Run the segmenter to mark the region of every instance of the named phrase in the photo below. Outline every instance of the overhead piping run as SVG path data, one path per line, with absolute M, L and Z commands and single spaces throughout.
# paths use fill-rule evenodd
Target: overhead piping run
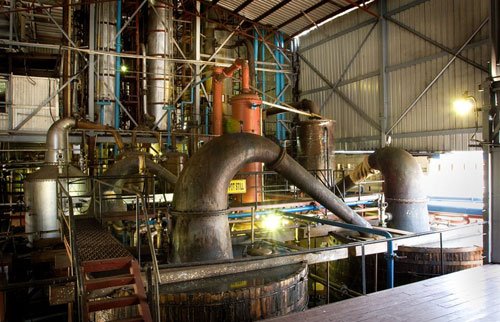
M 386 147 L 376 151 L 365 159 L 362 163 L 357 166 L 355 170 L 341 180 L 337 186 L 341 191 L 345 186 L 345 191 L 364 179 L 376 170 L 380 170 L 384 178 L 384 188 L 385 200 L 389 203 L 386 211 L 393 216 L 389 221 L 389 226 L 393 228 L 414 232 L 424 232 L 430 229 L 426 194 L 423 188 L 423 176 L 421 168 L 413 156 L 403 149 L 391 147 Z
M 213 86 L 212 84 L 213 95 L 212 128 L 212 134 L 217 135 L 223 135 L 223 108 L 222 104 L 223 86 L 223 82 L 225 78 L 229 78 L 233 76 L 234 72 L 240 69 L 242 70 L 241 80 L 242 82 L 242 93 L 250 93 L 250 75 L 248 62 L 249 61 L 237 58 L 231 66 L 225 68 L 214 66 L 213 77 Z
M 262 104 L 269 106 L 286 111 L 291 112 L 298 114 L 316 118 L 321 118 L 321 116 L 319 114 L 311 113 L 306 112 L 295 108 L 290 106 L 288 106 L 280 105 L 265 101 L 262 101 Z
M 114 128 L 106 125 L 102 125 L 83 120 L 77 120 L 74 118 L 62 118 L 52 124 L 47 133 L 47 150 L 45 154 L 45 162 L 53 164 L 61 163 L 64 164 L 68 163 L 69 158 L 68 139 L 68 133 L 72 128 L 98 130 L 111 132 L 115 140 L 119 150 L 123 150 L 124 146 L 121 136 Z
M 364 227 L 372 226 L 345 204 L 282 149 L 269 139 L 251 133 L 239 133 L 225 135 L 214 139 L 202 147 L 188 162 L 176 183 L 174 194 L 172 214 L 176 217 L 173 232 L 173 262 L 187 262 L 226 259 L 233 258 L 231 241 L 227 214 L 228 210 L 227 189 L 230 181 L 242 166 L 251 162 L 263 162 L 286 178 L 345 222 Z
M 306 99 L 302 99 L 302 100 L 298 102 L 288 103 L 284 107 L 287 108 L 286 111 L 296 112 L 289 109 L 291 108 L 299 110 L 308 113 L 310 117 L 321 118 L 320 113 L 320 107 L 314 102 L 310 100 Z M 274 107 L 266 109 L 266 115 L 268 116 L 284 112 L 283 105 L 272 104 L 280 107 Z M 273 105 L 268 104 L 271 106 Z M 267 103 L 269 102 L 264 102 Z

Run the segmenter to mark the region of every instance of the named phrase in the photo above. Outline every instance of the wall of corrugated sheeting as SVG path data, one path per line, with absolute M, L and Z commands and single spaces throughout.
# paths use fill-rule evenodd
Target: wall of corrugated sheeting
M 337 149 L 348 150 L 371 150 L 380 146 L 380 125 L 383 112 L 380 93 L 381 47 L 381 23 L 373 16 L 361 10 L 357 10 L 340 17 L 299 38 L 299 53 L 333 84 L 339 83 L 338 90 L 366 114 L 364 119 L 339 93 L 333 93 L 327 84 L 304 60 L 300 61 L 300 89 L 302 97 L 316 101 L 323 109 L 323 116 L 336 120 Z M 480 84 L 486 80 L 488 73 L 457 58 L 392 131 L 392 145 L 415 151 L 442 151 L 475 149 L 470 147 L 470 138 L 475 131 L 475 115 L 459 116 L 453 111 L 453 100 L 466 91 L 477 98 L 479 105 L 483 105 L 482 96 L 478 89 Z M 393 124 L 453 57 L 449 53 L 405 30 L 391 21 L 387 21 L 387 42 L 388 112 L 387 129 Z M 489 15 L 489 0 L 429 0 L 425 1 L 405 0 L 387 0 L 387 11 L 389 16 L 424 35 L 455 51 L 459 49 Z M 489 25 L 486 24 L 463 51 L 462 55 L 487 68 L 490 57 L 489 38 Z M 345 69 L 367 35 L 369 35 L 350 67 Z M 376 3 L 372 3 L 369 9 L 375 12 L 379 11 Z M 366 115 L 373 120 L 372 124 L 366 121 Z M 481 139 L 481 128 L 475 138 Z

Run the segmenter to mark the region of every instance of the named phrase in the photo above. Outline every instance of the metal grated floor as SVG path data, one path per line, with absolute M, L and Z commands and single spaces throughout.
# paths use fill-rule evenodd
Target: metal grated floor
M 94 219 L 85 218 L 85 219 L 76 219 L 76 243 L 80 260 L 82 262 L 87 261 L 98 260 L 131 256 L 131 255 L 108 231 L 103 228 L 99 222 Z

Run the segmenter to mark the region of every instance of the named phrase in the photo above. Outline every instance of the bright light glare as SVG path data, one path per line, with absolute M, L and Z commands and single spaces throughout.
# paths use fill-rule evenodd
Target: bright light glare
M 457 114 L 461 116 L 463 116 L 467 114 L 471 111 L 472 111 L 474 103 L 473 102 L 471 99 L 461 98 L 459 99 L 457 99 L 454 103 L 454 108 Z
M 120 69 L 122 73 L 123 72 L 124 73 L 128 71 L 128 67 L 125 65 L 121 65 Z
M 273 231 L 277 230 L 281 225 L 281 217 L 277 215 L 273 214 L 266 215 L 262 222 L 263 226 L 267 229 Z

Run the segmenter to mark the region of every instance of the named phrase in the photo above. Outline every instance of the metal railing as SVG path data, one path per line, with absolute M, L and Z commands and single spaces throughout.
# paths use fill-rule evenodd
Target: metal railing
M 140 241 L 140 234 L 141 222 L 145 222 L 147 240 L 151 257 L 151 269 L 145 269 L 152 272 L 152 277 L 148 286 L 152 296 L 151 303 L 155 303 L 151 310 L 156 313 L 157 320 L 159 321 L 159 281 L 160 281 L 157 257 L 149 222 L 150 215 L 148 213 L 149 193 L 135 190 L 122 186 L 118 187 L 102 180 L 85 178 L 93 187 L 91 195 L 92 200 L 89 203 L 89 207 L 92 207 L 92 216 L 102 224 L 103 218 L 103 203 L 113 199 L 117 200 L 125 198 L 133 199 L 135 203 L 135 225 L 137 237 L 138 257 L 139 264 L 141 264 Z M 71 254 L 72 273 L 76 276 L 77 284 L 77 293 L 79 317 L 81 321 L 84 315 L 83 308 L 84 294 L 83 281 L 83 277 L 81 273 L 75 234 L 76 233 L 74 205 L 73 198 L 77 198 L 82 196 L 72 196 L 68 191 L 71 183 L 65 178 L 57 179 L 58 201 L 58 207 L 59 217 L 62 224 L 63 235 L 67 233 L 69 250 Z M 124 193 L 113 195 L 106 195 L 103 193 L 114 189 L 119 188 Z M 147 181 L 144 176 L 138 176 L 134 177 L 147 185 Z
M 83 277 L 80 270 L 80 263 L 78 254 L 78 250 L 76 246 L 74 209 L 72 197 L 69 193 L 60 179 L 57 179 L 58 205 L 58 215 L 60 219 L 61 225 L 65 224 L 62 228 L 62 236 L 64 236 L 64 229 L 67 228 L 69 239 L 69 245 L 71 256 L 71 271 L 74 277 L 76 275 L 76 287 L 77 309 L 80 321 L 83 321 L 85 315 L 83 303 L 84 299 L 84 291 Z M 67 211 L 68 215 L 66 217 L 66 209 L 64 200 L 67 200 L 68 204 Z
M 118 188 L 127 193 L 131 196 L 135 197 L 135 220 L 137 239 L 137 252 L 139 265 L 141 265 L 141 244 L 140 231 L 141 221 L 142 219 L 145 223 L 148 245 L 151 255 L 152 279 L 147 281 L 152 283 L 147 286 L 153 289 L 153 297 L 151 302 L 154 303 L 154 310 L 156 318 L 159 322 L 160 302 L 159 287 L 160 281 L 159 268 L 152 234 L 149 223 L 149 217 L 147 205 L 149 201 L 149 197 L 148 193 L 135 190 L 121 186 Z M 103 200 L 109 200 L 110 197 L 103 197 L 103 187 L 114 189 L 118 187 L 102 180 L 92 179 L 94 190 L 97 186 L 99 201 L 97 201 L 97 197 L 94 192 L 94 205 L 99 203 L 99 211 L 93 215 L 102 223 L 102 206 Z M 112 199 L 120 199 L 125 195 L 115 195 Z M 141 176 L 146 187 L 148 182 L 145 176 Z M 154 196 L 153 198 L 153 206 L 154 204 Z

